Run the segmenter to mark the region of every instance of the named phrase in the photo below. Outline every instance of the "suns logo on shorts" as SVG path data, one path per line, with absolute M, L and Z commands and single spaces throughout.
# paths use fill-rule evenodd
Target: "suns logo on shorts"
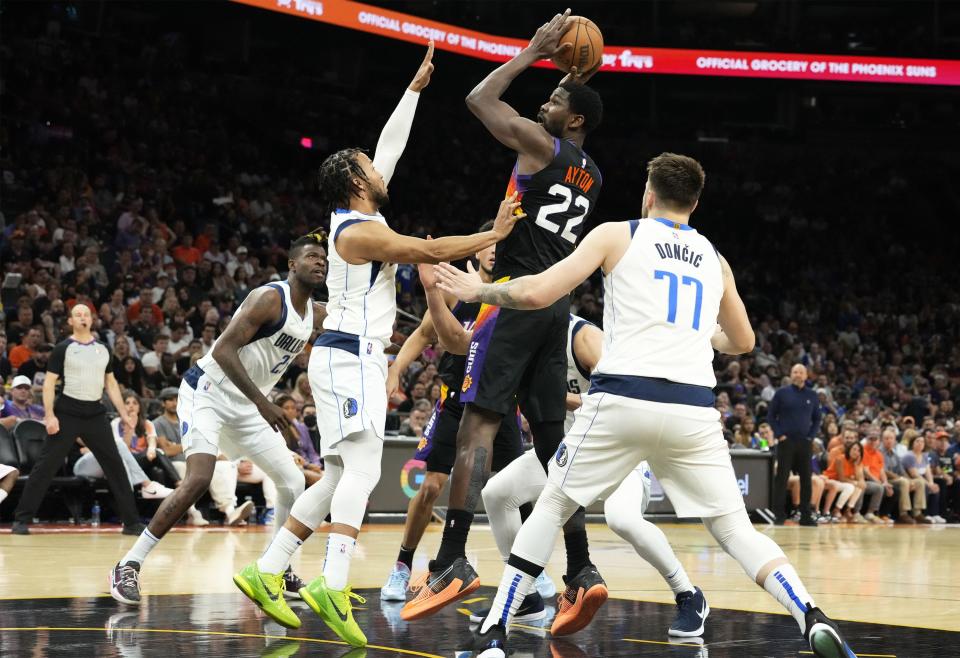
M 343 414 L 345 418 L 350 418 L 356 415 L 358 411 L 358 405 L 357 401 L 353 398 L 348 398 L 343 405 Z
M 556 462 L 560 467 L 564 467 L 567 463 L 568 451 L 565 443 L 561 442 L 557 450 L 555 458 Z
M 470 375 L 466 375 L 464 378 L 461 390 L 461 392 L 465 393 L 471 388 L 473 379 Z

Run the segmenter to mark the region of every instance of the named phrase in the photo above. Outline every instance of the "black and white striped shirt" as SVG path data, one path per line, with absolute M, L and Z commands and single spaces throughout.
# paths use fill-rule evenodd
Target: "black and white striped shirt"
M 113 357 L 108 347 L 102 342 L 92 339 L 86 343 L 81 343 L 71 337 L 55 346 L 48 360 L 47 371 L 58 376 L 62 385 L 62 391 L 55 404 L 56 411 L 82 415 L 95 415 L 105 411 L 101 401 L 105 384 L 105 372 L 112 372 L 113 364 Z

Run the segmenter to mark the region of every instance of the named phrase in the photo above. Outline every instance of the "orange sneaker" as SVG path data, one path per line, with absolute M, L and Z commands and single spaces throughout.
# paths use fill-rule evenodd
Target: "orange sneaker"
M 431 570 L 410 585 L 410 590 L 416 593 L 415 598 L 408 602 L 401 611 L 400 616 L 405 621 L 415 620 L 432 615 L 447 605 L 466 597 L 480 587 L 480 580 L 475 570 L 465 558 L 459 557 L 447 569 L 433 570 L 434 565 L 431 561 Z
M 579 631 L 588 625 L 600 607 L 604 604 L 608 597 L 608 590 L 596 567 L 592 565 L 582 569 L 575 577 L 567 581 L 565 576 L 566 589 L 558 598 L 558 609 L 551 628 L 551 636 L 557 636 L 569 635 Z

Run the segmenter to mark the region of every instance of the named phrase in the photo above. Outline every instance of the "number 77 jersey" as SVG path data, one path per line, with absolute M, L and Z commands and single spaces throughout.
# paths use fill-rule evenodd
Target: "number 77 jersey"
M 711 339 L 715 331 L 724 285 L 720 256 L 710 241 L 691 227 L 661 218 L 647 218 L 626 222 L 630 228 L 630 244 L 620 261 L 604 278 L 604 344 L 602 358 L 595 369 L 595 373 L 649 377 L 712 388 L 716 385 Z
M 518 223 L 508 237 L 497 245 L 494 279 L 541 273 L 573 252 L 586 221 L 596 205 L 602 183 L 600 172 L 593 160 L 581 148 L 571 141 L 554 138 L 554 157 L 546 167 L 531 175 L 519 174 L 517 166 L 513 169 L 507 191 L 507 197 L 516 191 L 526 218 Z

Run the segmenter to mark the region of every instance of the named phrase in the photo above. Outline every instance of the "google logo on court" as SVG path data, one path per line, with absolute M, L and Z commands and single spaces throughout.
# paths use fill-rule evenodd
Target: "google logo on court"
M 426 463 L 420 460 L 412 459 L 406 462 L 400 473 L 400 484 L 403 491 L 407 497 L 412 499 L 416 494 L 425 479 Z

